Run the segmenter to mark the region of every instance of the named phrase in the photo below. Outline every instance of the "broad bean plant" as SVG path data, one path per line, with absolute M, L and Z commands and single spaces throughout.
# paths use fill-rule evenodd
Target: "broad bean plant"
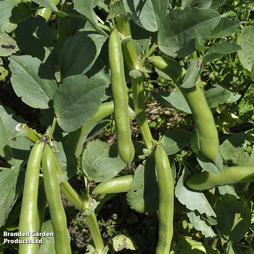
M 236 114 L 234 108 L 243 101 L 244 96 L 226 73 L 220 73 L 222 78 L 213 83 L 212 70 L 229 62 L 233 67 L 232 76 L 237 75 L 234 68 L 241 69 L 238 74 L 243 76 L 247 91 L 254 79 L 254 31 L 252 23 L 242 20 L 233 11 L 223 13 L 224 0 L 144 0 L 1 0 L 0 5 L 0 76 L 2 89 L 10 86 L 17 100 L 21 100 L 26 112 L 38 118 L 33 125 L 10 104 L 6 105 L 1 93 L 0 118 L 0 153 L 1 159 L 0 186 L 0 225 L 1 253 L 37 254 L 104 253 L 154 253 L 158 254 L 211 253 L 253 253 L 254 243 L 252 239 L 254 218 L 253 201 L 254 160 L 252 123 L 247 126 Z M 144 215 L 143 231 L 146 235 L 116 232 L 110 241 L 103 239 L 101 229 L 104 204 L 115 200 L 115 195 L 121 195 L 121 200 L 131 212 Z M 78 250 L 74 245 L 68 228 L 69 222 L 68 206 L 64 205 L 63 200 L 70 202 L 84 218 L 92 240 L 84 245 L 86 249 Z M 178 124 L 170 124 L 170 119 L 166 119 L 166 123 L 161 129 L 159 123 L 155 129 L 147 114 L 150 102 L 178 116 Z M 115 132 L 114 142 L 107 142 L 106 132 Z M 249 3 L 240 1 L 243 8 L 254 7 Z M 157 123 L 166 117 L 158 114 Z M 74 183 L 79 180 L 83 187 L 77 187 Z M 238 4 L 232 1 L 232 8 Z

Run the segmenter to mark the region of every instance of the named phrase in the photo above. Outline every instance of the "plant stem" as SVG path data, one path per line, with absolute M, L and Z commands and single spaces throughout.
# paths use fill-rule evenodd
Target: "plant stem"
M 98 224 L 96 216 L 94 212 L 89 216 L 85 216 L 86 220 L 86 222 L 88 226 L 94 242 L 95 247 L 97 251 L 98 252 L 99 252 L 103 251 L 104 247 L 103 240 L 102 240 Z
M 136 119 L 146 146 L 151 151 L 154 145 L 154 140 L 151 133 L 147 119 L 145 111 L 145 103 L 144 94 L 143 81 L 143 77 L 135 78 L 131 77 L 131 82 L 133 94 L 133 98 L 134 110 L 136 114 Z M 120 14 L 117 18 L 119 32 L 123 35 L 123 38 L 131 38 L 127 43 L 123 43 L 122 46 L 123 53 L 128 67 L 129 71 L 133 70 L 137 70 L 143 66 L 142 62 L 138 58 L 132 38 L 130 28 L 128 15 L 120 16 Z

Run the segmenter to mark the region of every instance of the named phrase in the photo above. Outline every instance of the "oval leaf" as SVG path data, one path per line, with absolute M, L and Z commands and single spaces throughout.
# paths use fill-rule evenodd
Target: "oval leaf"
M 51 71 L 49 67 L 41 63 L 41 61 L 28 55 L 24 55 L 22 56 L 13 56 L 9 57 L 10 62 L 9 66 L 12 72 L 11 82 L 14 90 L 18 97 L 21 97 L 22 101 L 31 107 L 36 108 L 44 109 L 49 108 L 49 101 L 52 99 L 56 89 L 56 84 L 54 76 Z
M 101 182 L 109 180 L 116 176 L 126 165 L 121 159 L 117 151 L 116 146 L 112 147 L 109 145 L 99 140 L 89 143 L 83 153 L 82 158 L 82 169 L 84 174 L 88 176 L 89 181 Z
M 74 131 L 81 127 L 83 123 L 95 115 L 98 110 L 101 103 L 101 99 L 104 95 L 104 91 L 106 86 L 106 81 L 99 79 L 89 79 L 85 76 L 71 76 L 65 79 L 64 78 L 64 83 L 58 88 L 54 97 L 54 105 L 55 113 L 57 117 L 57 121 L 59 125 L 64 131 L 69 132 Z

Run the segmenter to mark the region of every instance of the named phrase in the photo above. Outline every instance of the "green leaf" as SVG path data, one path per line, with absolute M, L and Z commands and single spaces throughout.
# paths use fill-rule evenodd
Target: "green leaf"
M 17 117 L 14 112 L 10 109 L 6 107 L 0 106 L 0 134 L 1 132 L 0 139 L 0 154 L 2 158 L 12 165 L 17 167 L 25 164 L 29 156 L 30 152 L 30 147 L 34 143 L 25 137 L 15 137 L 19 133 L 15 129 L 19 123 L 26 123 L 20 116 Z
M 135 79 L 142 77 L 142 72 L 139 70 L 131 70 L 129 73 L 130 76 Z
M 251 213 L 249 208 L 247 204 L 243 201 L 238 199 L 234 196 L 227 194 L 220 197 L 215 209 L 218 224 L 217 225 L 221 233 L 225 236 L 230 240 L 237 242 L 241 240 L 244 236 L 248 230 L 251 224 Z
M 159 203 L 159 198 L 158 185 L 155 172 L 155 163 L 154 158 L 148 158 L 145 165 L 140 164 L 134 174 L 134 179 L 129 192 L 127 194 L 127 202 L 131 208 L 140 213 L 155 212 L 158 208 Z
M 228 18 L 222 17 L 221 17 L 220 21 L 216 27 L 212 30 L 207 38 L 208 39 L 212 39 L 225 37 L 229 36 L 235 32 L 238 28 L 240 25 L 240 21 L 238 20 L 233 20 Z
M 158 44 L 161 51 L 168 55 L 173 57 L 177 57 L 181 58 L 189 55 L 196 50 L 195 45 L 196 30 L 197 30 L 201 38 L 207 37 L 212 29 L 218 25 L 220 18 L 216 11 L 211 10 L 207 9 L 202 9 L 186 7 L 185 9 L 176 8 L 167 15 L 160 28 L 158 32 Z
M 46 235 L 42 237 L 42 244 L 40 245 L 39 254 L 49 254 L 47 253 L 55 254 L 54 234 L 54 232 L 51 220 L 49 220 L 43 223 L 41 228 L 41 232 L 44 232 L 49 235 L 47 237 Z
M 1 33 L 0 36 L 0 56 L 9 56 L 19 51 L 19 49 L 17 45 L 15 40 L 12 38 L 6 33 Z
M 208 160 L 205 156 L 204 157 L 200 151 L 197 155 L 197 159 L 200 166 L 206 171 L 213 173 L 220 173 L 222 171 L 223 167 L 223 160 L 221 154 L 218 154 L 217 159 L 216 157 L 215 163 Z
M 56 88 L 56 83 L 53 75 L 49 67 L 41 63 L 41 61 L 28 55 L 21 56 L 13 56 L 9 57 L 10 62 L 9 66 L 12 72 L 11 82 L 14 90 L 18 97 L 21 97 L 22 101 L 31 107 L 36 108 L 45 109 L 50 107 L 49 103 L 53 98 Z
M 18 23 L 23 21 L 28 18 L 31 14 L 31 10 L 27 3 L 22 2 L 18 4 L 12 9 L 12 14 L 9 20 L 12 23 Z
M 159 0 L 161 1 L 153 0 L 149 0 L 141 2 L 142 1 L 137 0 L 133 1 L 134 0 L 124 0 L 124 5 L 126 10 L 132 21 L 138 25 L 146 30 L 153 32 L 158 31 L 158 30 L 166 15 L 167 14 L 168 2 L 167 0 Z
M 223 41 L 221 44 L 215 45 L 210 48 L 205 54 L 203 57 L 203 61 L 207 62 L 220 58 L 225 55 L 233 53 L 237 51 L 241 50 L 241 46 L 238 45 L 238 44 L 231 42 L 232 43 Z
M 77 159 L 76 157 L 69 147 L 60 142 L 53 142 L 56 144 L 56 148 L 55 153 L 58 160 L 61 168 L 63 172 L 63 174 L 66 174 L 68 178 L 69 179 L 75 175 L 77 171 Z
M 166 152 L 168 156 L 176 153 L 181 150 L 190 143 L 190 139 L 191 133 L 186 130 L 179 128 L 175 128 L 164 135 L 161 140 L 160 144 Z
M 208 224 L 201 216 L 198 212 L 194 211 L 196 212 L 190 211 L 192 212 L 188 212 L 187 215 L 189 217 L 191 224 L 192 222 L 196 230 L 201 231 L 202 234 L 207 238 L 216 238 L 217 235 L 215 233 L 210 224 L 209 226 Z
M 182 0 L 182 8 L 185 8 L 186 6 L 190 6 L 190 7 L 197 3 L 199 0 Z
M 22 1 L 20 0 L 10 0 L 6 1 L 0 1 L 0 8 L 1 12 L 0 19 L 0 31 L 1 33 L 5 32 L 9 33 L 13 31 L 17 26 L 17 24 L 11 23 L 9 20 L 10 16 L 11 18 L 13 8 L 19 3 Z
M 89 181 L 101 182 L 109 180 L 116 176 L 126 165 L 121 159 L 118 154 L 116 146 L 112 147 L 109 145 L 97 139 L 96 141 L 88 143 L 88 144 L 82 155 L 82 169 L 84 174 L 88 176 Z
M 198 30 L 196 30 L 195 43 L 195 49 L 198 51 L 202 51 L 207 49 L 209 48 L 204 46 L 205 40 L 202 35 L 201 36 L 198 32 Z
M 85 74 L 92 66 L 99 55 L 101 50 L 101 48 L 107 38 L 106 36 L 98 34 L 91 30 L 91 28 L 87 25 L 85 28 L 81 29 L 67 39 L 62 50 L 61 67 L 62 75 L 65 77 L 69 76 Z
M 104 91 L 106 86 L 105 81 L 100 79 L 89 79 L 85 76 L 81 76 L 70 76 L 63 80 L 63 84 L 58 88 L 55 94 L 53 103 L 58 124 L 65 132 L 69 132 L 74 131 L 81 127 L 83 123 L 89 119 L 96 114 L 98 110 L 101 103 L 101 99 L 104 95 Z
M 222 156 L 227 162 L 230 166 L 246 166 L 253 165 L 254 163 L 254 138 L 249 134 L 241 133 L 239 133 L 232 136 L 228 139 L 224 141 L 220 148 L 220 152 Z M 252 148 L 250 149 L 247 148 Z
M 190 114 L 192 113 L 186 100 L 181 92 L 171 92 L 171 93 L 167 91 L 158 91 L 160 92 L 156 92 L 152 93 L 152 96 L 160 103 L 164 106 L 169 108 L 173 108 L 179 110 L 188 114 Z
M 22 188 L 25 176 L 25 171 L 20 169 L 19 167 L 14 167 L 11 169 L 7 168 L 1 171 L 0 172 L 0 190 L 1 194 L 0 205 L 1 209 L 0 210 L 0 227 L 4 226 L 8 217 L 8 216 L 12 209 L 17 199 L 18 199 L 21 188 Z
M 210 8 L 215 10 L 219 7 L 223 5 L 226 1 L 227 0 L 213 0 L 211 5 Z
M 109 19 L 115 18 L 118 16 L 116 15 L 122 14 L 126 14 L 126 12 L 124 6 L 123 1 L 117 1 L 115 2 L 110 2 L 110 10 L 109 12 L 106 20 L 111 20 Z
M 192 191 L 186 188 L 184 184 L 188 177 L 189 177 L 189 173 L 187 169 L 185 168 L 184 168 L 181 176 L 179 179 L 175 188 L 175 196 L 178 198 L 179 202 L 186 206 L 189 210 L 193 211 L 196 210 L 201 214 L 205 213 L 208 216 L 212 216 L 216 217 L 216 215 L 208 201 L 203 193 L 201 192 Z
M 201 73 L 203 68 L 202 67 L 202 61 L 198 59 L 191 59 L 190 62 L 190 64 L 184 77 L 183 83 L 179 86 L 182 88 L 187 89 L 191 88 L 195 86 L 198 80 L 199 76 Z
M 58 65 L 60 58 L 60 51 L 56 34 L 53 28 L 48 25 L 43 17 L 39 16 L 35 17 L 31 17 L 25 21 L 20 23 L 15 32 L 16 37 L 21 51 L 26 54 L 39 59 L 47 64 L 51 66 Z
M 122 235 L 117 235 L 112 238 L 113 243 L 113 247 L 114 251 L 118 252 L 123 250 L 124 249 L 136 250 L 137 248 L 134 241 L 129 237 L 125 235 L 121 234 Z
M 238 36 L 237 43 L 241 46 L 242 50 L 240 51 L 238 51 L 238 56 L 243 67 L 249 71 L 251 71 L 251 69 L 254 63 L 254 39 L 253 41 L 254 35 L 254 27 L 252 26 L 247 27 L 247 26 L 243 28 L 240 35 Z
M 100 0 L 92 0 L 94 1 L 88 0 L 73 0 L 74 5 L 74 9 L 78 12 L 84 15 L 85 17 L 90 23 L 95 30 L 100 33 L 100 34 L 105 36 L 107 34 L 96 24 L 97 18 L 96 20 L 96 16 L 93 10 Z
M 228 90 L 217 84 L 213 85 L 205 92 L 205 98 L 206 96 L 207 103 L 210 108 L 215 108 L 219 105 L 221 105 L 225 103 L 229 98 L 231 93 L 232 92 Z

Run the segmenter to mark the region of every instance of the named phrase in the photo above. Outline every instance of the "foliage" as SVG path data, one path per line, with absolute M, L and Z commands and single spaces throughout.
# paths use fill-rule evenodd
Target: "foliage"
M 254 228 L 253 183 L 218 186 L 202 192 L 191 190 L 186 184 L 187 178 L 202 171 L 219 174 L 226 166 L 254 166 L 253 82 L 254 78 L 253 11 L 254 1 L 196 0 L 169 1 L 165 0 L 132 1 L 128 0 L 111 1 L 107 0 L 61 0 L 59 4 L 49 0 L 1 0 L 0 5 L 0 105 L 0 154 L 1 158 L 0 187 L 0 231 L 1 253 L 18 253 L 18 244 L 12 240 L 19 239 L 5 233 L 19 233 L 18 226 L 26 167 L 31 149 L 36 141 L 45 137 L 52 140 L 51 146 L 61 168 L 57 171 L 59 184 L 64 197 L 63 201 L 69 227 L 72 253 L 155 253 L 159 231 L 159 222 L 157 214 L 159 207 L 159 187 L 154 153 L 159 144 L 169 157 L 174 184 L 174 229 L 170 253 L 206 253 L 213 254 L 254 253 L 253 232 Z M 125 63 L 123 74 L 127 84 L 132 139 L 136 155 L 129 166 L 119 156 L 115 138 L 117 129 L 111 113 L 100 111 L 101 105 L 114 100 L 111 89 L 111 72 L 108 53 L 108 43 L 111 32 L 118 29 Z M 196 85 L 202 90 L 215 122 L 220 143 L 217 159 L 209 160 L 202 154 L 197 119 L 183 89 L 195 89 Z M 127 193 L 92 195 L 93 186 L 123 175 L 133 175 L 133 181 Z M 152 63 L 150 56 L 162 56 L 175 63 L 170 75 Z M 52 237 L 43 236 L 39 253 L 55 253 Z M 47 209 L 41 232 L 53 232 L 50 213 Z M 81 154 L 76 154 L 75 147 L 79 141 L 83 144 Z M 47 21 L 41 11 L 47 9 L 50 17 Z M 73 204 L 77 209 L 70 208 L 66 200 Z M 16 126 L 23 126 L 22 131 Z M 42 170 L 39 177 L 43 179 Z

